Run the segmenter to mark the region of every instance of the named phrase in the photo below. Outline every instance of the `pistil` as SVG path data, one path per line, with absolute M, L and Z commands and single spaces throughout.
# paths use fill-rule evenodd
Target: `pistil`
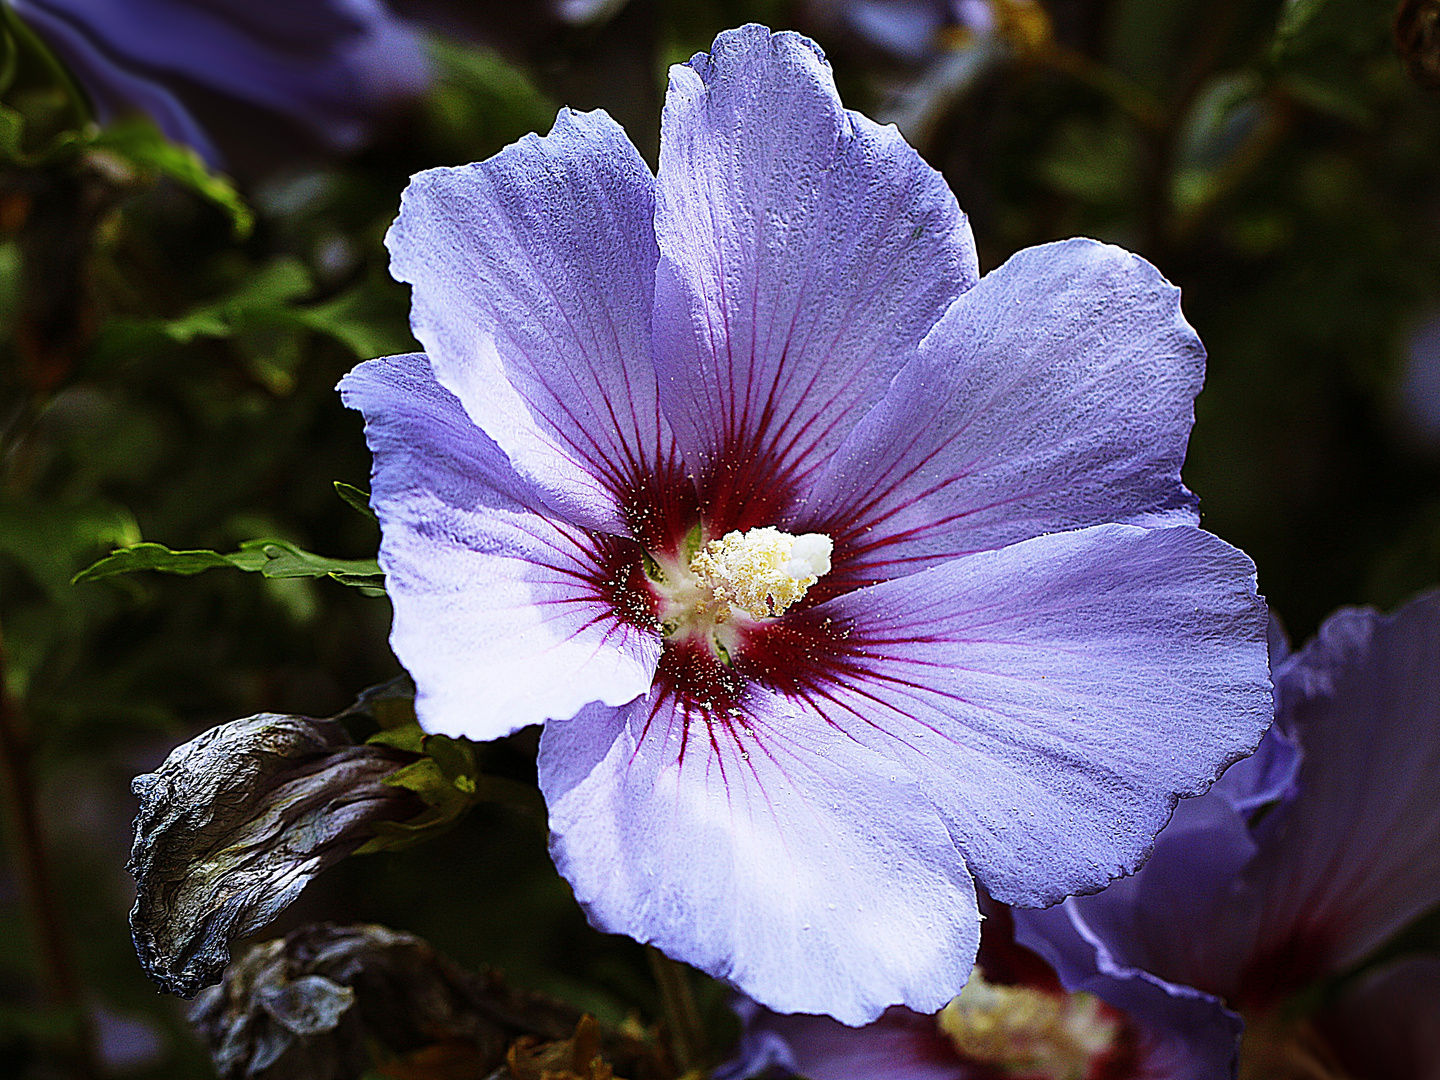
M 680 550 L 694 553 L 685 561 L 654 556 L 647 558 L 646 569 L 656 601 L 655 613 L 667 639 L 701 639 L 723 663 L 743 646 L 745 627 L 780 616 L 802 598 L 818 578 L 830 570 L 833 544 L 828 536 L 816 533 L 796 536 L 771 527 L 759 527 L 744 532 L 734 531 L 702 545 L 697 536 Z
M 689 568 L 699 581 L 708 586 L 720 605 L 739 608 L 754 619 L 779 616 L 802 597 L 831 568 L 832 540 L 823 534 L 813 533 L 797 536 L 769 527 L 759 527 L 743 532 L 733 531 L 709 543 L 692 558 Z M 717 618 L 728 618 L 728 612 L 717 609 Z

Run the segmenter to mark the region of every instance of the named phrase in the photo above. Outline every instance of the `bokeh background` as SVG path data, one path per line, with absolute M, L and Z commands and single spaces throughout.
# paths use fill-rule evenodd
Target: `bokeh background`
M 24 49 L 8 48 L 0 117 L 0 666 L 9 726 L 9 828 L 0 852 L 0 1078 L 65 1075 L 56 1047 L 82 1007 L 109 1074 L 140 1078 L 212 1076 L 177 1000 L 160 995 L 136 964 L 127 927 L 132 776 L 155 767 L 171 747 L 214 723 L 264 710 L 326 717 L 399 670 L 387 647 L 387 602 L 326 578 L 273 579 L 221 567 L 189 578 L 146 573 L 72 585 L 71 576 L 116 547 L 143 541 L 224 551 L 263 536 L 343 559 L 374 556 L 377 528 L 335 494 L 335 480 L 369 488 L 360 416 L 344 411 L 332 387 L 358 359 L 410 349 L 406 290 L 388 278 L 382 237 L 412 171 L 482 159 L 530 130 L 547 131 L 559 104 L 611 111 L 654 165 L 666 67 L 706 48 L 719 30 L 751 20 L 805 30 L 826 48 L 848 106 L 901 125 L 969 212 L 985 271 L 1026 245 L 1082 234 L 1141 252 L 1177 284 L 1210 358 L 1184 477 L 1201 498 L 1205 526 L 1253 555 L 1262 590 L 1296 642 L 1342 604 L 1393 605 L 1440 580 L 1440 3 L 1375 0 L 981 0 L 954 5 L 905 0 L 631 0 L 627 4 L 398 0 L 393 8 L 424 34 L 429 80 L 368 118 L 368 141 L 341 156 L 279 109 L 234 106 L 200 84 L 185 84 L 218 147 L 217 180 L 124 114 L 102 131 L 85 127 L 84 96 Z M 657 1016 L 656 988 L 638 946 L 590 930 L 545 855 L 543 827 L 511 808 L 480 807 L 446 835 L 408 851 L 352 858 L 320 878 L 275 929 L 317 919 L 377 921 L 418 933 L 466 967 L 500 967 L 513 983 L 559 996 L 614 1024 Z M 68 945 L 71 987 L 58 987 L 37 930 L 20 833 L 25 799 L 37 809 L 54 887 L 43 914 Z M 522 780 L 533 774 L 533 731 L 483 749 L 485 769 Z

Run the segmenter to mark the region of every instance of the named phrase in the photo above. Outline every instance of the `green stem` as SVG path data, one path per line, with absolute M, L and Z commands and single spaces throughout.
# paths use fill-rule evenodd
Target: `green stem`
M 681 1073 L 687 1073 L 698 1066 L 706 1051 L 704 1034 L 691 988 L 689 970 L 686 966 L 671 959 L 654 947 L 647 945 L 646 950 L 661 998 L 666 1021 L 669 1028 L 675 1063 Z

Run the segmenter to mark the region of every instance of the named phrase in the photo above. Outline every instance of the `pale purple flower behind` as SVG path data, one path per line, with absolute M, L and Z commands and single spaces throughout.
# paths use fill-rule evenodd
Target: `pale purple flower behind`
M 1313 641 L 1275 666 L 1277 720 L 1254 759 L 1234 768 L 1206 796 L 1181 803 L 1143 870 L 1094 896 L 1074 898 L 1049 911 L 1016 913 L 1020 939 L 1050 957 L 1066 985 L 1106 994 L 1106 981 L 1156 978 L 1196 988 L 1247 1017 L 1242 1074 L 1288 1080 L 1299 1061 L 1319 1060 L 1357 1080 L 1440 1080 L 1440 955 L 1416 956 L 1389 962 L 1345 984 L 1329 1006 L 1310 1014 L 1292 1009 L 1296 996 L 1365 962 L 1384 943 L 1440 901 L 1440 592 L 1415 599 L 1390 617 L 1360 609 L 1343 609 L 1326 621 Z
M 974 878 L 1007 903 L 1046 905 L 1135 869 L 1180 794 L 1195 794 L 1257 742 L 1270 716 L 1264 613 L 1247 557 L 1196 527 L 1195 500 L 1178 479 L 1204 358 L 1172 287 L 1135 255 L 1081 239 L 1024 251 L 980 281 L 971 233 L 948 188 L 895 131 L 843 110 L 820 50 L 803 38 L 747 25 L 671 73 L 657 178 L 607 115 L 562 112 L 549 137 L 528 137 L 485 163 L 416 176 L 389 237 L 395 276 L 414 285 L 412 326 L 428 353 L 364 363 L 341 383 L 346 402 L 365 413 L 397 654 L 416 679 L 418 716 L 429 730 L 487 740 L 544 721 L 539 763 L 555 861 L 595 926 L 648 941 L 779 1010 L 821 1012 L 861 1024 L 895 1003 L 934 1012 L 965 984 L 979 937 Z M 775 590 L 742 602 L 733 585 Z
M 981 979 L 936 1017 L 894 1007 L 873 1024 L 851 1029 L 825 1016 L 779 1015 L 742 999 L 736 1006 L 744 1028 L 733 1057 L 716 1071 L 714 1080 L 777 1080 L 786 1076 L 811 1080 L 1127 1080 L 1227 1080 L 1231 1075 L 1242 1022 L 1211 996 L 1150 977 L 1095 979 L 1067 994 L 1046 962 L 1008 941 L 997 950 L 994 933 L 998 913 L 992 907 L 976 973 Z M 1083 964 L 1088 947 L 1078 935 L 1070 942 L 1051 941 Z M 1013 962 L 996 967 L 997 951 Z

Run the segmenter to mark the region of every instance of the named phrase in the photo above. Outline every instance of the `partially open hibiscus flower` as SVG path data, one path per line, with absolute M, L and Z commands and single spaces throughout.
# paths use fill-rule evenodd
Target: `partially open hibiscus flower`
M 841 108 L 826 61 L 806 39 L 747 25 L 672 73 L 657 178 L 606 115 L 562 112 L 549 137 L 528 137 L 483 164 L 425 172 L 413 180 L 389 239 L 395 276 L 413 285 L 413 328 L 429 354 L 367 362 L 341 383 L 347 403 L 365 412 L 397 653 L 416 680 L 420 721 L 430 730 L 485 740 L 543 720 L 539 778 L 549 805 L 553 857 L 596 927 L 637 937 L 738 986 L 769 1007 L 866 1022 L 894 1002 L 934 1012 L 966 983 L 979 936 L 972 873 L 1003 901 L 1037 906 L 1101 885 L 1138 865 L 1180 794 L 1194 794 L 1258 741 L 1270 717 L 1264 611 L 1247 557 L 1195 526 L 1194 500 L 1178 479 L 1204 356 L 1170 286 L 1145 261 L 1105 245 L 1077 240 L 1024 251 L 979 282 L 971 232 L 945 184 L 895 132 Z

